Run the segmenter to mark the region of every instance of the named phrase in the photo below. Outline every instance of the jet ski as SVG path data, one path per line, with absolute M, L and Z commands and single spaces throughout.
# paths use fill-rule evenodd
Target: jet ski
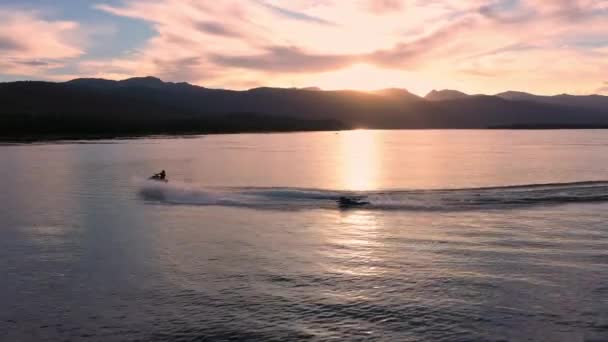
M 366 201 L 360 198 L 352 197 L 341 196 L 337 201 L 339 207 L 343 208 L 358 207 L 368 205 L 371 203 L 368 201 Z
M 149 176 L 148 180 L 158 181 L 159 182 L 163 182 L 167 183 L 168 181 L 168 179 L 164 178 L 162 178 L 158 175 L 154 175 L 150 177 Z
M 163 170 L 159 173 L 155 174 L 147 179 L 151 180 L 168 183 L 168 180 L 166 177 L 166 174 L 164 170 Z

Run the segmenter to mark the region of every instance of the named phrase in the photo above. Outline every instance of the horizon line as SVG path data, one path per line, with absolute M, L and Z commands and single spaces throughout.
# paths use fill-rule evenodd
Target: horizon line
M 79 77 L 67 80 L 29 79 L 20 79 L 8 81 L 0 81 L 0 84 L 5 84 L 21 82 L 40 82 L 60 84 L 67 83 L 79 80 L 101 80 L 106 81 L 119 82 L 137 79 L 153 79 L 161 81 L 162 83 L 177 84 L 187 84 L 193 86 L 207 89 L 233 91 L 248 91 L 265 88 L 272 89 L 295 90 L 321 91 L 325 92 L 340 91 L 349 91 L 365 93 L 376 93 L 389 90 L 398 90 L 405 91 L 410 94 L 424 99 L 429 95 L 434 92 L 454 91 L 459 92 L 467 96 L 497 96 L 506 93 L 520 93 L 535 96 L 545 96 L 549 97 L 560 96 L 593 96 L 608 97 L 608 95 L 604 95 L 596 93 L 574 94 L 564 92 L 555 94 L 532 93 L 527 91 L 515 90 L 507 90 L 492 94 L 480 93 L 468 93 L 457 89 L 443 88 L 433 88 L 424 95 L 411 91 L 404 87 L 389 87 L 374 89 L 337 88 L 333 89 L 324 88 L 317 86 L 295 87 L 267 86 L 263 85 L 251 88 L 236 89 L 232 88 L 223 88 L 209 87 L 185 81 L 166 81 L 159 77 L 148 75 L 146 76 L 137 76 L 121 79 L 117 79 L 94 77 Z

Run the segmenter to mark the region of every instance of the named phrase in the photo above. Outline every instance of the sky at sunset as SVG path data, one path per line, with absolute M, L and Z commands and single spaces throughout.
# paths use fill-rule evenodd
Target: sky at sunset
M 542 94 L 572 93 L 577 94 L 599 93 L 608 95 L 608 0 L 250 0 L 0 0 L 0 81 L 31 79 L 60 81 L 81 77 L 95 77 L 115 79 L 152 75 L 167 81 L 184 81 L 207 87 L 245 89 L 261 86 L 294 87 L 318 86 L 324 89 L 351 89 L 368 90 L 393 87 L 405 88 L 422 96 L 432 89 L 457 89 L 470 93 L 495 93 L 507 90 L 519 90 Z

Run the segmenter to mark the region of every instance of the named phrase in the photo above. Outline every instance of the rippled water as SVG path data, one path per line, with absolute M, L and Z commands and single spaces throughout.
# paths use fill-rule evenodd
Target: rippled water
M 352 132 L 209 136 L 186 139 L 151 139 L 0 146 L 0 332 L 2 341 L 113 340 L 172 341 L 217 340 L 556 341 L 608 341 L 608 154 L 608 131 L 356 131 Z M 358 208 L 339 208 L 334 200 L 343 195 L 365 197 L 371 204 Z M 163 184 L 146 181 L 145 176 L 166 168 L 171 182 Z

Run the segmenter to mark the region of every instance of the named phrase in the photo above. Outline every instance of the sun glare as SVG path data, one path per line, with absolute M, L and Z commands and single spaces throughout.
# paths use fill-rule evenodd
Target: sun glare
M 327 90 L 348 89 L 363 91 L 370 91 L 388 88 L 405 88 L 415 93 L 422 94 L 433 87 L 425 80 L 421 80 L 419 76 L 408 72 L 381 68 L 367 64 L 356 64 L 347 68 L 318 75 L 306 81 L 310 84 L 313 84 Z
M 359 129 L 361 130 L 346 131 L 340 133 L 340 155 L 342 156 L 340 174 L 342 181 L 343 188 L 350 190 L 369 190 L 377 188 L 378 176 L 378 153 L 377 132 L 370 130 Z

